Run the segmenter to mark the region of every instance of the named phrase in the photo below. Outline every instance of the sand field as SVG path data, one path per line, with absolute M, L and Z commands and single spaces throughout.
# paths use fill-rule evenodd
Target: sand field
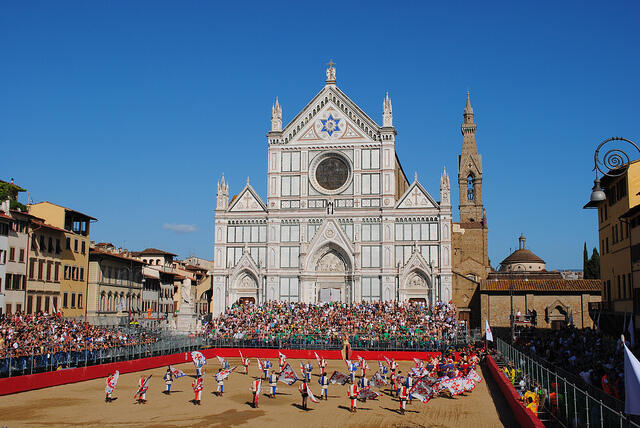
M 292 387 L 278 382 L 278 396 L 274 399 L 267 398 L 265 383 L 258 410 L 251 407 L 250 382 L 259 375 L 255 359 L 252 359 L 248 375 L 234 371 L 225 382 L 225 394 L 221 398 L 213 394 L 216 388 L 214 373 L 220 368 L 217 359 L 208 359 L 201 406 L 192 404 L 194 396 L 191 385 L 195 371 L 193 364 L 187 363 L 176 366 L 189 375 L 174 381 L 171 395 L 165 395 L 163 377 L 166 367 L 121 375 L 114 396 L 118 399 L 109 404 L 104 401 L 105 378 L 0 397 L 0 426 L 15 427 L 65 426 L 90 427 L 237 427 L 245 426 L 262 427 L 444 427 L 513 427 L 517 425 L 500 392 L 486 370 L 477 369 L 483 379 L 472 393 L 451 398 L 435 398 L 426 404 L 416 401 L 408 405 L 406 415 L 399 415 L 399 402 L 384 389 L 381 399 L 358 403 L 358 413 L 350 414 L 347 386 L 329 385 L 329 400 L 313 403 L 309 400 L 309 409 L 303 411 L 297 382 Z M 136 405 L 133 397 L 141 374 L 152 374 L 146 405 Z M 331 374 L 335 370 L 347 373 L 344 361 L 328 361 L 327 373 Z M 320 387 L 317 382 L 319 370 L 313 360 L 314 367 L 311 386 L 314 394 L 319 395 Z M 400 369 L 404 374 L 414 364 L 399 362 Z M 299 360 L 290 360 L 292 367 L 299 373 Z M 230 358 L 231 365 L 240 364 L 240 358 Z M 369 365 L 377 368 L 377 362 L 371 361 Z

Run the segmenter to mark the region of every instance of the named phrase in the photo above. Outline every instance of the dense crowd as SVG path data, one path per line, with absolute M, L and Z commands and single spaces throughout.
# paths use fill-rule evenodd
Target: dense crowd
M 382 341 L 411 341 L 421 345 L 451 339 L 457 326 L 456 308 L 453 304 L 440 302 L 432 306 L 409 303 L 376 302 L 368 303 L 347 304 L 334 302 L 321 304 L 278 302 L 272 301 L 262 305 L 246 304 L 232 306 L 206 326 L 206 333 L 213 338 L 227 338 L 292 341 L 301 340 L 312 342 L 340 341 L 347 335 L 353 343 L 363 344 Z
M 142 332 L 131 334 L 95 326 L 88 323 L 40 312 L 33 315 L 22 314 L 0 315 L 0 359 L 26 356 L 78 351 L 93 351 L 115 347 L 145 344 L 155 342 L 155 338 Z
M 588 328 L 580 330 L 573 328 L 566 328 L 561 330 L 554 331 L 529 329 L 517 339 L 516 343 L 531 353 L 555 365 L 580 376 L 586 383 L 602 389 L 606 393 L 619 399 L 624 399 L 624 359 L 621 341 L 596 330 Z

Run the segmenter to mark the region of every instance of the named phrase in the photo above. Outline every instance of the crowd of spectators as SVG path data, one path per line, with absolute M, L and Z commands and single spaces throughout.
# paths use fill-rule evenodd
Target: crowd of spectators
M 578 375 L 588 384 L 602 389 L 607 394 L 620 399 L 624 399 L 624 359 L 621 340 L 604 334 L 600 331 L 589 328 L 579 330 L 571 327 L 553 331 L 534 329 L 527 329 L 516 339 L 516 344 L 532 354 L 537 356 L 563 369 Z
M 32 315 L 26 314 L 0 315 L 0 360 L 9 357 L 15 358 L 64 352 L 93 351 L 117 347 L 145 344 L 155 342 L 156 338 L 143 332 L 127 333 L 121 331 L 111 330 L 68 318 L 40 312 Z
M 352 344 L 364 346 L 369 343 L 394 341 L 403 343 L 410 342 L 418 346 L 450 341 L 454 336 L 457 325 L 456 307 L 452 304 L 439 302 L 433 306 L 410 303 L 379 302 L 348 304 L 335 302 L 319 304 L 284 302 L 271 301 L 261 305 L 250 304 L 234 305 L 206 326 L 205 332 L 210 338 L 235 339 L 248 339 L 268 341 L 277 340 L 281 342 L 302 341 L 309 343 L 322 343 L 342 341 L 345 337 L 349 337 Z

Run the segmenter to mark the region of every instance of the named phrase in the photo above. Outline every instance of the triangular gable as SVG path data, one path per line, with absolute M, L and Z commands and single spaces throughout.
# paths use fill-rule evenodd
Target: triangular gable
M 438 204 L 420 183 L 416 179 L 400 198 L 395 208 L 402 209 L 429 208 L 437 208 Z
M 266 212 L 267 208 L 250 184 L 247 184 L 238 197 L 235 198 L 228 210 L 230 212 Z
M 333 219 L 325 219 L 316 232 L 314 236 L 308 245 L 307 254 L 312 255 L 316 253 L 316 251 L 328 244 L 333 244 L 341 248 L 348 253 L 352 267 L 354 262 L 353 257 L 354 251 L 354 247 L 352 243 L 340 226 L 338 222 Z M 312 257 L 307 257 L 307 263 L 311 263 Z
M 459 171 L 469 171 L 473 170 L 475 176 L 480 175 L 480 168 L 477 162 L 476 156 L 468 154 L 463 156 L 465 157 L 460 156 L 459 161 Z
M 249 250 L 248 252 L 248 247 L 244 247 L 243 254 L 231 271 L 231 277 L 234 278 L 242 272 L 245 271 L 249 271 L 257 277 L 257 272 L 259 272 L 259 268 L 251 256 Z
M 380 126 L 374 121 L 338 88 L 334 86 L 325 86 L 301 111 L 283 130 L 283 140 L 285 144 L 294 141 L 312 141 L 316 140 L 361 139 L 379 141 Z M 325 127 L 325 122 L 331 113 L 333 119 L 337 119 L 338 132 Z
M 416 269 L 424 271 L 428 275 L 432 274 L 432 269 L 422 255 L 416 248 L 412 253 L 407 262 L 402 269 L 402 276 L 405 277 L 410 273 Z

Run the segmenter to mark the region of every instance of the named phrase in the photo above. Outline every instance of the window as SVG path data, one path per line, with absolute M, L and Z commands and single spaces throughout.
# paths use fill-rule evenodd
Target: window
M 299 281 L 297 277 L 285 277 L 280 279 L 280 300 L 290 302 L 297 302 L 299 299 Z
M 258 242 L 266 242 L 266 225 L 259 225 L 250 225 L 228 226 L 227 229 L 227 243 Z
M 84 269 L 85 268 L 81 267 L 79 269 L 79 279 L 80 281 L 84 281 Z
M 340 226 L 341 228 L 349 238 L 352 242 L 354 239 L 354 228 L 352 223 L 348 222 L 340 222 Z
M 14 247 L 10 247 L 9 250 L 9 261 L 11 262 L 15 262 L 15 249 Z
M 361 179 L 362 179 L 361 192 L 363 194 L 379 194 L 379 190 L 380 174 L 362 174 Z
M 76 306 L 76 293 L 71 293 L 71 308 L 75 308 Z
M 49 252 L 53 252 L 54 251 L 53 240 L 50 236 L 48 239 L 48 250 Z
M 46 281 L 50 282 L 51 281 L 52 273 L 52 262 L 47 262 L 46 277 Z
M 33 296 L 29 295 L 27 298 L 27 305 L 26 309 L 28 314 L 31 314 L 33 311 Z
M 227 267 L 230 267 L 235 266 L 242 256 L 243 247 L 227 247 Z
M 68 236 L 66 239 L 66 249 L 69 250 L 71 249 L 71 240 Z
M 36 296 L 36 306 L 35 311 L 36 313 L 41 311 L 42 307 L 42 296 Z
M 42 235 L 40 235 L 39 238 L 39 246 L 41 251 L 45 251 L 46 250 L 45 241 L 45 237 Z
M 299 224 L 281 224 L 280 228 L 280 232 L 281 237 L 280 238 L 281 242 L 300 242 L 300 228 Z
M 59 238 L 56 238 L 56 254 L 60 254 L 62 250 L 61 247 L 61 243 Z
M 55 282 L 59 282 L 59 271 L 60 263 L 56 263 L 55 266 L 54 276 L 54 280 Z
M 81 254 L 85 254 L 86 248 L 86 243 L 87 242 L 83 241 L 81 243 Z
M 396 240 L 403 241 L 417 241 L 438 240 L 438 223 L 428 223 L 420 222 L 418 223 L 396 223 L 395 230 Z
M 362 149 L 362 169 L 378 169 L 379 167 L 380 153 L 379 149 Z
M 249 254 L 251 254 L 251 258 L 260 266 L 262 267 L 266 267 L 267 265 L 267 248 L 265 247 L 252 247 L 250 248 L 249 249 Z
M 76 252 L 77 254 L 78 250 L 78 239 L 75 239 L 74 242 L 74 252 Z
M 0 277 L 0 294 L 2 291 L 2 283 L 3 279 L 4 278 Z M 8 276 L 9 274 L 6 274 L 6 285 L 7 283 L 6 287 L 10 286 L 9 285 L 9 283 Z
M 469 201 L 473 201 L 475 197 L 474 192 L 473 176 L 471 173 L 467 178 L 467 198 Z
M 380 223 L 362 223 L 362 241 L 380 241 L 380 230 L 381 226 Z
M 315 235 L 316 232 L 320 226 L 320 224 L 318 223 L 309 223 L 307 226 L 307 241 L 311 241 Z
M 361 246 L 362 252 L 362 268 L 371 268 L 380 267 L 380 256 L 381 250 L 380 246 Z
M 33 280 L 34 278 L 35 280 L 34 274 L 35 276 L 35 265 L 36 261 L 35 259 L 31 259 L 30 261 L 29 268 L 29 279 Z
M 19 261 L 20 263 L 24 263 L 25 261 L 25 250 L 26 249 L 22 248 L 19 251 Z
M 368 302 L 377 301 L 381 301 L 381 282 L 380 277 L 361 277 L 362 300 Z
M 65 280 L 69 280 L 71 276 L 70 271 L 70 266 L 68 265 L 64 265 L 64 278 Z
M 31 249 L 35 251 L 36 250 L 37 250 L 36 236 L 34 234 L 31 239 Z
M 300 196 L 300 176 L 282 176 L 281 179 L 281 196 Z
M 78 294 L 77 307 L 80 309 L 82 309 L 83 305 L 83 297 L 82 293 L 80 293 Z
M 44 311 L 45 313 L 49 313 L 49 310 L 50 300 L 46 295 L 44 298 Z
M 284 172 L 300 171 L 300 152 L 282 152 L 282 166 L 281 170 Z
M 294 268 L 298 267 L 299 263 L 298 258 L 299 260 L 299 247 L 280 247 L 280 268 Z
M 418 247 L 422 256 L 426 261 L 427 263 L 431 263 L 432 266 L 437 267 L 439 263 L 439 245 L 421 245 Z M 395 262 L 403 265 L 407 263 L 413 251 L 413 245 L 403 245 L 401 246 L 395 246 Z
M 43 280 L 44 268 L 44 262 L 43 260 L 39 260 L 38 263 L 38 280 Z
M 6 304 L 6 313 L 7 315 L 11 315 L 12 313 L 12 304 Z

